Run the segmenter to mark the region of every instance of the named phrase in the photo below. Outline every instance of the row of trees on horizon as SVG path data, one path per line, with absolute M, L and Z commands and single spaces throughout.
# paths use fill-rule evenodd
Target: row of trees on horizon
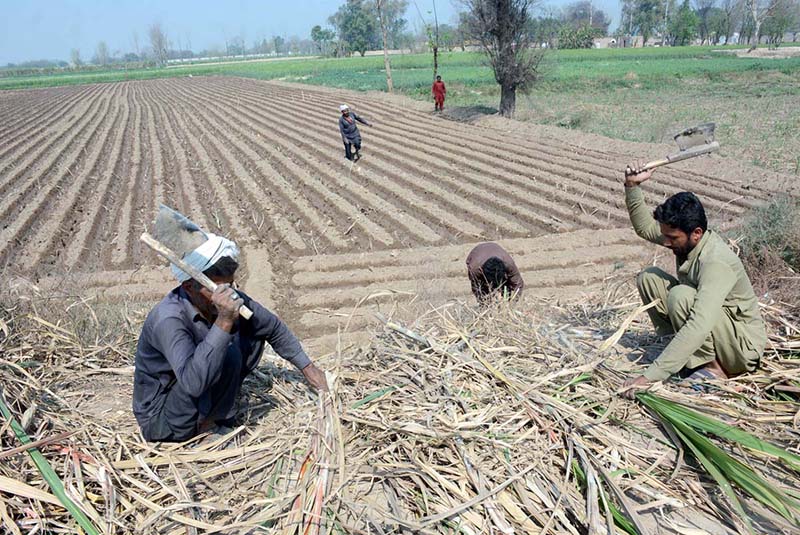
M 679 45 L 699 44 L 762 43 L 777 46 L 787 33 L 794 32 L 793 41 L 800 35 L 800 0 L 621 0 L 621 20 L 615 32 L 610 31 L 611 18 L 603 10 L 595 8 L 592 0 L 577 0 L 561 8 L 548 7 L 536 2 L 528 2 L 531 13 L 526 22 L 525 31 L 531 45 L 552 48 L 591 48 L 598 37 L 615 36 L 619 44 L 636 41 L 627 38 L 641 36 L 640 44 Z M 172 37 L 160 23 L 154 23 L 148 28 L 144 40 L 133 32 L 130 51 L 111 51 L 105 41 L 99 41 L 90 57 L 85 57 L 77 47 L 70 51 L 69 61 L 32 61 L 8 65 L 8 68 L 26 69 L 94 66 L 103 67 L 158 66 L 177 60 L 249 56 L 313 55 L 343 57 L 383 48 L 381 29 L 376 0 L 347 0 L 328 19 L 328 25 L 315 25 L 307 38 L 281 36 L 261 37 L 247 46 L 243 35 L 224 38 L 224 44 L 194 51 L 189 38 Z M 440 50 L 466 49 L 476 43 L 469 27 L 469 1 L 462 0 L 463 11 L 452 22 L 439 24 L 434 13 L 421 13 L 416 3 L 405 0 L 381 0 L 388 48 L 416 52 L 436 47 Z M 412 29 L 407 18 L 411 6 L 416 22 Z

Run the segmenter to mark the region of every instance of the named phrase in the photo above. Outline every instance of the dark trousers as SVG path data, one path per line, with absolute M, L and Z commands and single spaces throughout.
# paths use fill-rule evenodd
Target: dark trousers
M 361 146 L 361 141 L 353 143 L 344 143 L 345 153 L 345 158 L 352 161 L 354 157 L 354 153 L 357 154 L 360 152 Z M 353 152 L 353 148 L 355 149 Z
M 204 421 L 212 421 L 227 424 L 234 418 L 236 411 L 236 401 L 245 378 L 258 364 L 264 346 L 262 341 L 260 347 L 246 359 L 237 348 L 229 347 L 218 380 L 205 392 L 199 397 L 191 396 L 174 380 L 166 386 L 161 401 L 162 407 L 141 429 L 145 439 L 154 442 L 182 442 L 199 434 L 199 424 Z

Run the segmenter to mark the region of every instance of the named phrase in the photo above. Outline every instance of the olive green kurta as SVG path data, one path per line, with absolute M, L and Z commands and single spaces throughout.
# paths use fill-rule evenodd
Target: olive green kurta
M 678 281 L 664 273 L 663 291 L 655 287 L 661 284 L 652 284 L 656 270 L 649 270 L 639 280 L 643 297 L 661 294 L 662 302 L 651 314 L 658 329 L 670 320 L 676 334 L 654 363 L 643 374 L 650 381 L 663 380 L 685 367 L 695 368 L 717 358 L 728 374 L 736 374 L 755 369 L 764 350 L 767 340 L 765 327 L 753 288 L 739 258 L 719 235 L 709 229 L 682 264 L 676 259 Z M 639 186 L 626 188 L 626 203 L 634 229 L 639 236 L 655 244 L 663 245 L 664 239 L 658 223 L 647 208 L 642 190 Z M 684 312 L 668 311 L 669 302 L 684 308 Z M 657 319 L 659 315 L 666 315 L 660 325 Z M 685 307 L 687 299 L 693 301 L 689 307 Z

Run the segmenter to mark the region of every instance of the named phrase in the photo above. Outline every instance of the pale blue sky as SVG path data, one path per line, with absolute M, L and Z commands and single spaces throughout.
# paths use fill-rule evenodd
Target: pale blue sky
M 248 47 L 257 39 L 274 35 L 308 37 L 312 26 L 325 23 L 345 0 L 191 0 L 60 0 L 0 0 L 0 64 L 39 59 L 68 59 L 72 48 L 78 48 L 84 61 L 90 59 L 98 42 L 104 39 L 112 53 L 134 51 L 134 31 L 138 36 L 140 49 L 147 45 L 147 27 L 154 22 L 160 22 L 175 47 L 181 44 L 185 49 L 189 43 L 194 51 L 224 44 L 226 38 L 242 35 Z M 454 21 L 458 0 L 436 0 L 440 23 Z M 619 9 L 617 0 L 601 0 L 596 4 L 616 21 Z M 419 14 L 411 0 L 407 16 L 410 28 L 420 27 Z M 424 17 L 429 17 L 434 0 L 415 0 Z M 553 5 L 567 4 L 570 0 L 552 0 Z

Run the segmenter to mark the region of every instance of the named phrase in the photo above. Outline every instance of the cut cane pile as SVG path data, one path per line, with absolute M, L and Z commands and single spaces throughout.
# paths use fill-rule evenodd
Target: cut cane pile
M 320 361 L 330 374 L 333 394 L 320 397 L 308 390 L 297 373 L 278 358 L 267 357 L 245 385 L 242 425 L 227 435 L 178 444 L 145 444 L 131 419 L 94 418 L 72 406 L 68 385 L 88 384 L 100 374 L 120 374 L 131 379 L 132 347 L 139 327 L 135 319 L 108 340 L 85 343 L 67 325 L 45 320 L 35 307 L 5 308 L 0 319 L 0 375 L 3 415 L 0 425 L 0 518 L 7 533 L 452 533 L 655 533 L 656 525 L 677 533 L 794 532 L 800 513 L 800 433 L 800 360 L 794 356 L 800 345 L 797 319 L 770 305 L 763 309 L 770 322 L 771 344 L 760 371 L 725 383 L 713 383 L 701 394 L 692 385 L 671 383 L 631 402 L 617 395 L 623 380 L 642 366 L 632 361 L 655 353 L 660 342 L 651 336 L 646 314 L 626 323 L 637 305 L 631 295 L 576 307 L 526 303 L 515 308 L 500 305 L 482 313 L 456 302 L 432 310 L 410 325 L 387 321 L 369 349 L 342 351 Z M 624 335 L 611 338 L 623 323 L 629 326 Z

